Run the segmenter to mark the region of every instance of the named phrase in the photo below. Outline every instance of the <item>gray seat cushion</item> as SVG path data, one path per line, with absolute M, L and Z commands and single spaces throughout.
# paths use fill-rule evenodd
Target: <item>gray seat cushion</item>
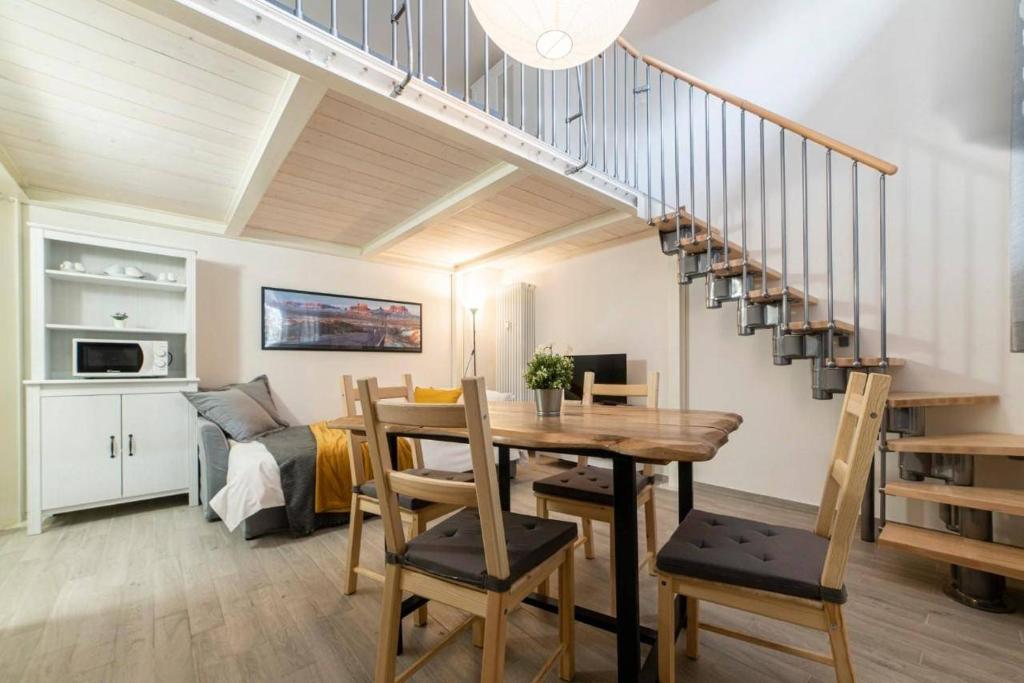
M 534 482 L 533 489 L 537 493 L 602 505 L 612 506 L 614 501 L 613 476 L 611 469 L 588 466 L 582 468 L 578 468 Z M 637 474 L 636 479 L 636 492 L 639 493 L 644 487 L 653 483 L 653 478 Z
M 505 592 L 518 579 L 576 539 L 577 527 L 575 523 L 541 518 L 509 512 L 502 513 L 510 571 L 508 579 L 499 579 L 488 575 L 486 569 L 480 519 L 476 509 L 464 509 L 408 541 L 405 554 L 401 556 L 389 555 L 388 561 L 417 569 L 436 576 L 492 591 Z
M 427 478 L 463 482 L 473 482 L 473 474 L 469 472 L 455 472 L 425 468 L 403 470 L 410 474 Z M 409 510 L 418 510 L 433 505 L 432 501 L 425 500 L 399 495 L 399 506 Z M 371 480 L 353 487 L 354 492 L 374 498 L 378 497 L 375 481 Z
M 657 569 L 667 573 L 774 592 L 792 596 L 838 603 L 846 602 L 846 590 L 823 587 L 820 581 L 829 542 L 809 531 L 772 525 L 693 509 L 657 555 Z

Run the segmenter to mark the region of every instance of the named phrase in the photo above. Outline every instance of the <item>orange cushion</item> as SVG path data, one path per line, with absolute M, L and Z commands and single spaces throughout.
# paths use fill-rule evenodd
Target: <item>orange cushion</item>
M 414 390 L 414 403 L 443 403 L 452 404 L 457 403 L 462 394 L 462 388 L 457 388 L 416 387 Z

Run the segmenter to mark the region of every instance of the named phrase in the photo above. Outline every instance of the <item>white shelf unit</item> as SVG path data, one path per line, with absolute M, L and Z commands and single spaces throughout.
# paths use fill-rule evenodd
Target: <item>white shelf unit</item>
M 108 238 L 30 223 L 29 286 L 30 379 L 26 381 L 27 431 L 26 466 L 29 533 L 39 533 L 47 515 L 187 492 L 190 504 L 198 503 L 196 412 L 180 393 L 197 389 L 195 318 L 195 252 Z M 84 379 L 72 377 L 72 340 L 76 338 L 166 340 L 174 359 L 166 377 Z M 103 270 L 115 264 L 137 267 L 146 274 L 142 279 L 106 276 Z M 124 311 L 129 316 L 125 328 L 115 328 L 111 314 Z M 83 263 L 85 272 L 60 270 L 62 262 Z M 157 281 L 159 273 L 174 273 L 176 282 Z

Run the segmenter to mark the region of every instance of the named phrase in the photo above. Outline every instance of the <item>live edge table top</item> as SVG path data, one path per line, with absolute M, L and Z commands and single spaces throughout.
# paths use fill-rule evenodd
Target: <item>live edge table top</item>
M 648 409 L 639 407 L 563 405 L 562 414 L 556 417 L 539 417 L 534 402 L 494 402 L 489 404 L 490 421 L 494 443 L 499 446 L 554 452 L 576 452 L 584 454 L 617 454 L 631 457 L 640 462 L 659 464 L 682 461 L 709 461 L 743 421 L 736 413 L 666 409 Z M 434 436 L 466 440 L 466 429 L 421 428 L 401 430 L 404 436 Z M 329 423 L 330 427 L 364 434 L 365 426 L 361 416 L 340 418 Z

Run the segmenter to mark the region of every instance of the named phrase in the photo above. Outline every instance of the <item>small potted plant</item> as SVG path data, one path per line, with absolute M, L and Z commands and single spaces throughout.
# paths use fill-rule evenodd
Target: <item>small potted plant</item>
M 123 312 L 116 312 L 110 316 L 113 318 L 113 324 L 115 328 L 126 328 L 126 321 L 129 317 L 127 313 Z
M 528 363 L 524 378 L 529 388 L 534 390 L 538 416 L 556 416 L 560 415 L 564 389 L 570 388 L 573 375 L 574 363 L 573 358 L 568 355 L 562 355 L 553 351 L 553 344 L 538 346 L 534 355 Z M 567 349 L 567 354 L 571 353 L 571 349 Z

